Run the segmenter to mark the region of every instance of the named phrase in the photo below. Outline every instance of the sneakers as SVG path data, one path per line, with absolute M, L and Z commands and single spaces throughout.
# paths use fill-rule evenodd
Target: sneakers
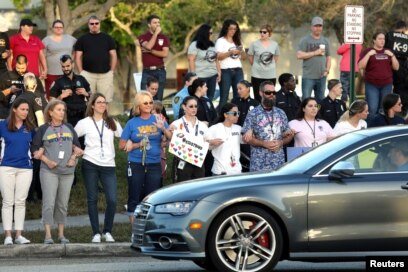
M 101 241 L 101 235 L 98 233 L 94 235 L 92 241 L 92 243 L 100 243 Z
M 44 244 L 54 244 L 54 242 L 52 238 L 47 238 L 49 239 L 44 239 Z
M 21 235 L 19 237 L 15 238 L 15 243 L 18 244 L 29 244 L 32 242 Z
M 68 239 L 63 236 L 61 237 L 59 237 L 58 240 L 61 244 L 66 244 L 70 243 L 69 239 Z
M 115 242 L 114 238 L 112 236 L 109 232 L 106 232 L 102 237 L 104 238 L 106 242 Z
M 13 243 L 12 237 L 11 236 L 7 236 L 4 241 L 4 245 L 12 245 Z

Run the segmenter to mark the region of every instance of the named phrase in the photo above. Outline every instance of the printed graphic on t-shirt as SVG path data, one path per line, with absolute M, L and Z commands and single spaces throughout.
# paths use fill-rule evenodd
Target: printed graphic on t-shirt
M 145 126 L 140 126 L 136 129 L 138 129 L 138 133 L 137 136 L 142 137 L 146 135 L 157 135 L 159 134 L 158 129 L 156 126 L 152 125 L 147 125 Z
M 215 62 L 217 55 L 217 53 L 216 52 L 212 50 L 208 50 L 207 52 L 206 50 L 206 56 L 205 54 L 204 60 L 206 60 L 211 63 Z
M 264 52 L 260 55 L 259 60 L 259 62 L 265 65 L 270 65 L 268 64 L 272 63 L 273 59 L 273 54 L 270 52 Z

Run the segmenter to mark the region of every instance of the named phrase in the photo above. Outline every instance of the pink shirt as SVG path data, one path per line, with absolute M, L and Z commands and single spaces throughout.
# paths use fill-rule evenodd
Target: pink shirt
M 27 57 L 28 63 L 27 71 L 33 73 L 37 76 L 40 76 L 39 67 L 39 57 L 40 51 L 44 49 L 45 47 L 41 40 L 36 35 L 30 35 L 28 42 L 22 37 L 21 33 L 18 33 L 10 37 L 10 47 L 13 52 L 13 56 L 12 67 L 14 70 L 15 66 L 15 60 L 18 55 L 24 55 Z
M 350 61 L 351 49 L 351 45 L 349 44 L 342 44 L 337 50 L 337 54 L 342 56 L 340 63 L 340 71 L 345 72 L 350 72 Z M 358 60 L 362 49 L 362 45 L 360 44 L 356 44 L 355 47 L 355 72 L 358 72 Z
M 300 120 L 295 119 L 289 122 L 289 127 L 295 131 L 294 144 L 295 147 L 313 147 L 312 144 L 314 142 L 320 145 L 328 141 L 328 138 L 332 138 L 336 136 L 332 128 L 326 121 L 317 119 L 315 122 L 311 121 L 307 122 L 304 119 Z

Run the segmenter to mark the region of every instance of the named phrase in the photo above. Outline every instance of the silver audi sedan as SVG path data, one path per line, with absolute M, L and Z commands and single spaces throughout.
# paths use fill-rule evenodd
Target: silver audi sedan
M 271 271 L 279 260 L 326 261 L 345 261 L 362 259 L 366 256 L 408 256 L 408 126 L 381 127 L 347 134 L 315 148 L 273 172 L 257 172 L 233 176 L 221 176 L 191 181 L 165 187 L 147 196 L 134 212 L 133 241 L 132 246 L 147 255 L 161 259 L 190 259 L 203 268 L 221 271 Z

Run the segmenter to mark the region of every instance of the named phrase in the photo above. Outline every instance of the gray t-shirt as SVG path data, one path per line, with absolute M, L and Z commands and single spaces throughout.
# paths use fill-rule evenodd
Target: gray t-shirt
M 216 63 L 217 54 L 215 48 L 216 47 L 210 47 L 206 50 L 202 50 L 196 47 L 197 43 L 198 42 L 194 41 L 190 44 L 190 45 L 188 49 L 188 54 L 190 55 L 194 55 L 196 56 L 195 63 L 195 72 L 199 78 L 206 78 L 211 77 L 217 74 Z
M 251 70 L 251 76 L 257 78 L 265 79 L 269 79 L 276 78 L 276 64 L 273 57 L 275 56 L 279 56 L 280 52 L 279 48 L 278 43 L 272 40 L 269 40 L 269 45 L 266 49 L 259 39 L 251 44 L 248 51 L 248 55 L 254 56 L 253 64 Z
M 310 79 L 318 79 L 322 78 L 324 73 L 326 69 L 326 57 L 330 56 L 330 49 L 328 39 L 322 36 L 318 39 L 313 38 L 311 35 L 306 35 L 308 36 L 303 37 L 300 42 L 298 46 L 298 51 L 309 52 L 315 51 L 315 50 L 319 49 L 321 43 L 325 45 L 325 56 L 314 56 L 310 58 L 303 61 L 303 78 Z
M 71 56 L 73 51 L 73 47 L 76 42 L 76 38 L 69 35 L 64 34 L 60 42 L 53 41 L 50 36 L 45 37 L 42 41 L 45 46 L 45 54 L 47 62 L 48 74 L 53 75 L 63 75 L 62 71 L 60 61 L 61 56 L 66 54 Z

